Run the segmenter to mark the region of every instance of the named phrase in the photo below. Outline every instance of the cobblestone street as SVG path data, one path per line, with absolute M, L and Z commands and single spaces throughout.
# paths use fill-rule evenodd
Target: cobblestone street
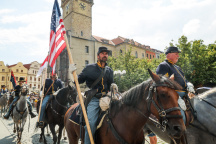
M 0 128 L 1 126 L 0 133 L 0 144 L 16 144 L 16 134 L 13 133 L 13 127 L 14 127 L 12 118 L 10 116 L 9 120 L 6 120 L 1 117 L 0 120 Z M 36 117 L 30 120 L 30 123 L 29 122 L 29 118 L 28 116 L 24 129 L 22 136 L 22 144 L 43 144 L 43 142 L 41 143 L 39 142 L 40 130 L 39 128 L 35 133 L 34 131 L 36 122 L 38 117 Z M 46 135 L 46 139 L 48 144 L 52 144 L 52 136 L 47 136 Z M 61 144 L 68 144 L 68 140 L 63 140 L 63 135 L 62 137 Z M 167 144 L 161 140 L 158 137 L 158 144 Z M 149 140 L 150 139 L 146 138 L 147 139 L 146 144 L 149 144 Z M 34 113 L 36 113 L 35 109 L 34 108 Z M 45 133 L 47 133 L 47 130 L 45 130 Z M 30 128 L 29 125 L 29 123 L 30 124 Z M 56 129 L 58 128 L 57 126 Z M 29 127 L 29 132 L 28 130 Z M 49 134 L 51 135 L 51 133 Z M 49 131 L 50 133 L 50 130 Z

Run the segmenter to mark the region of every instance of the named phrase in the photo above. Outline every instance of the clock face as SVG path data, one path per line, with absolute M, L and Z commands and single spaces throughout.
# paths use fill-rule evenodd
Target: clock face
M 84 10 L 85 10 L 86 5 L 84 4 L 86 3 L 81 3 L 79 4 L 81 9 Z

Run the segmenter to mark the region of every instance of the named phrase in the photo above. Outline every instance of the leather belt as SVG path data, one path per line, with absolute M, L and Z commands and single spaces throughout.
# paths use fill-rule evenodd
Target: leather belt
M 94 96 L 99 99 L 105 96 L 106 96 L 106 92 L 101 92 L 103 93 L 98 93 Z

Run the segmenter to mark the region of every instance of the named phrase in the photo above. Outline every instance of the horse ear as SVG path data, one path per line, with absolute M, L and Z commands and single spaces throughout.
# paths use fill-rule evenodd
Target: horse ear
M 160 81 L 160 78 L 157 74 L 153 73 L 149 68 L 148 71 L 150 75 L 155 82 Z

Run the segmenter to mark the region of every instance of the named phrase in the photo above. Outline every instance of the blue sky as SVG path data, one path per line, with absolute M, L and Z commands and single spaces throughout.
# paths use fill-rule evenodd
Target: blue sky
M 163 51 L 172 39 L 176 42 L 183 34 L 187 36 L 188 40 L 203 39 L 205 44 L 213 43 L 216 39 L 216 0 L 133 0 L 135 1 L 127 0 L 94 0 L 93 11 L 92 18 L 93 16 L 93 35 L 99 36 L 104 38 L 111 39 L 121 36 L 127 38 L 132 39 L 142 44 L 149 45 L 153 48 Z M 21 62 L 25 64 L 35 61 L 42 63 L 48 53 L 49 45 L 50 19 L 54 0 L 11 0 L 9 1 L 1 1 L 0 8 L 0 61 L 3 61 L 9 65 Z M 60 5 L 61 0 L 58 0 Z

